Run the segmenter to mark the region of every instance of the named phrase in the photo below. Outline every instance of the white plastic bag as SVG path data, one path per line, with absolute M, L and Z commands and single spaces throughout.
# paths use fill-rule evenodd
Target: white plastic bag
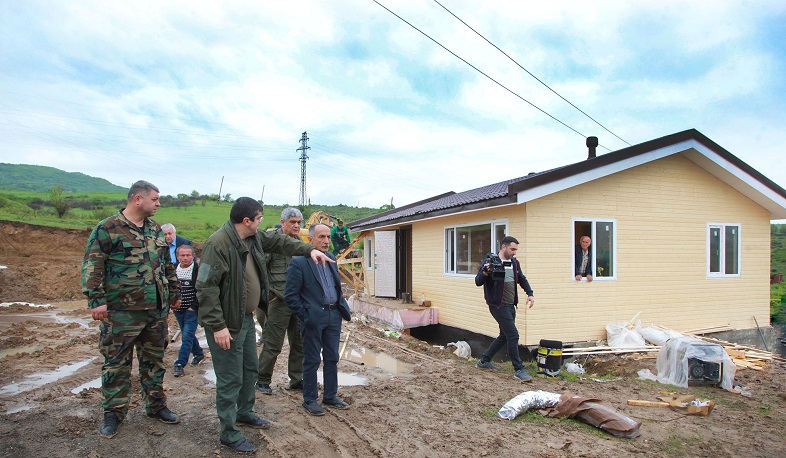
M 614 322 L 606 324 L 607 339 L 609 347 L 632 347 L 645 346 L 646 344 L 644 338 L 638 333 L 637 329 L 641 327 L 639 320 L 628 322 Z
M 447 347 L 453 346 L 457 348 L 452 352 L 460 358 L 467 358 L 471 357 L 471 349 L 469 345 L 466 341 L 459 341 L 455 342 L 451 342 L 446 345 Z
M 682 337 L 682 334 L 675 331 L 669 330 L 665 330 L 657 329 L 651 326 L 647 326 L 649 327 L 644 327 L 637 330 L 642 337 L 648 342 L 654 345 L 662 345 L 669 339 L 675 337 Z

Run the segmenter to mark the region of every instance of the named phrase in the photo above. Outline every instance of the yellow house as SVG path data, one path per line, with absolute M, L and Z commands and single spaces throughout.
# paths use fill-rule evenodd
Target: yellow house
M 517 321 L 522 344 L 533 345 L 543 338 L 572 342 L 605 338 L 606 323 L 628 320 L 638 313 L 644 324 L 654 323 L 680 330 L 730 325 L 737 330 L 769 324 L 770 220 L 786 218 L 786 191 L 696 130 L 688 130 L 596 157 L 592 151 L 585 161 L 459 193 L 450 192 L 348 224 L 352 231 L 367 231 L 367 279 L 372 296 L 398 298 L 405 292 L 416 301 L 425 296 L 438 310 L 441 324 L 495 337 L 499 330 L 473 280 L 488 252 L 498 252 L 501 238 L 510 234 L 520 241 L 518 257 L 537 299 L 532 310 L 520 306 Z M 593 282 L 574 279 L 574 250 L 582 235 L 591 236 Z

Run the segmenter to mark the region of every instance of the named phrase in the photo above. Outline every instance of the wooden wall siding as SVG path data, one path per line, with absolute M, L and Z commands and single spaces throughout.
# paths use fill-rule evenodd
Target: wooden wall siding
M 503 220 L 508 220 L 509 233 L 517 237 L 524 231 L 524 204 L 435 219 L 413 224 L 413 298 L 419 298 L 422 292 L 439 309 L 440 323 L 489 335 L 498 333 L 498 327 L 489 313 L 483 297 L 482 288 L 475 286 L 474 276 L 448 276 L 444 274 L 444 231 L 446 227 L 451 226 Z
M 543 338 L 573 341 L 604 339 L 606 322 L 627 320 L 640 311 L 644 324 L 655 323 L 675 328 L 698 328 L 726 324 L 736 328 L 755 328 L 753 316 L 762 324 L 769 323 L 770 224 L 768 212 L 682 156 L 675 155 L 520 205 L 453 216 L 413 224 L 413 297 L 419 297 L 422 291 L 440 310 L 440 323 L 494 336 L 499 332 L 483 300 L 482 289 L 475 286 L 473 278 L 447 276 L 443 273 L 444 227 L 500 219 L 509 219 L 509 233 L 521 241 L 519 257 L 535 292 L 536 306 L 524 315 L 523 307 L 519 309 L 518 322 L 522 343 L 535 344 Z M 614 218 L 617 223 L 617 281 L 572 282 L 572 222 L 573 218 Z M 741 227 L 741 278 L 706 278 L 707 226 L 708 222 L 739 223 Z

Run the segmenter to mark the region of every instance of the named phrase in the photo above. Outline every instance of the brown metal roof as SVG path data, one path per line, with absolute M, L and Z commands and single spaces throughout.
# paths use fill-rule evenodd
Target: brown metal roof
M 756 180 L 776 193 L 786 198 L 786 191 L 744 162 L 696 130 L 690 129 L 622 149 L 565 166 L 504 181 L 458 193 L 450 192 L 349 223 L 348 226 L 354 231 L 370 229 L 376 227 L 403 224 L 423 219 L 471 210 L 515 203 L 519 192 L 563 179 L 640 155 L 689 140 L 697 141 L 742 170 Z

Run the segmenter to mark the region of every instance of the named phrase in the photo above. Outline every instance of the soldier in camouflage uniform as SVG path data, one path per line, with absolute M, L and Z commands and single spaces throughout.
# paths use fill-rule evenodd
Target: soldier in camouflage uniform
M 136 347 L 140 378 L 147 415 L 167 423 L 179 423 L 178 417 L 167 408 L 165 395 L 162 386 L 165 370 L 163 359 L 168 334 L 167 319 L 170 304 L 177 305 L 180 301 L 180 286 L 169 253 L 168 244 L 159 225 L 150 219 L 160 205 L 158 188 L 146 181 L 137 181 L 129 190 L 127 206 L 115 215 L 100 222 L 88 238 L 82 269 L 82 287 L 94 320 L 101 320 L 99 348 L 105 359 L 102 369 L 102 381 L 104 421 L 99 430 L 101 437 L 112 438 L 117 432 L 117 427 L 127 414 L 130 394 L 130 376 L 134 346 Z
M 302 389 L 303 369 L 303 343 L 299 327 L 299 320 L 291 311 L 284 301 L 284 291 L 286 280 L 287 268 L 292 257 L 276 254 L 266 254 L 266 260 L 269 276 L 269 300 L 267 320 L 264 331 L 262 348 L 259 355 L 259 372 L 256 389 L 264 394 L 272 395 L 271 383 L 273 370 L 278 356 L 281 352 L 285 336 L 288 336 L 289 346 L 288 371 L 290 389 Z M 302 213 L 297 209 L 289 207 L 283 210 L 281 214 L 281 227 L 273 232 L 285 234 L 297 239 L 303 222 Z

